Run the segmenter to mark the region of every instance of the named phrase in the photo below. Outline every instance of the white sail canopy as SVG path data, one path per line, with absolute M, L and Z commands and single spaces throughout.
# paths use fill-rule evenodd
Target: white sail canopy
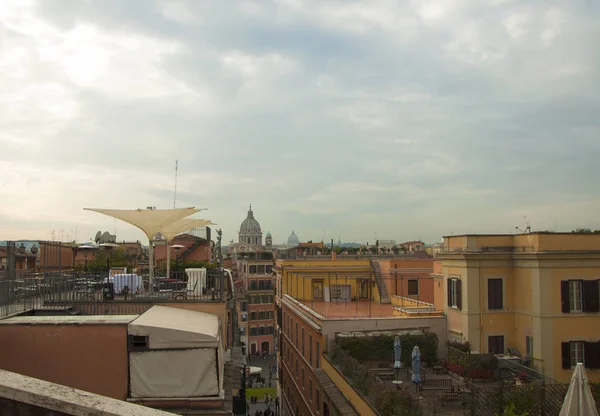
M 143 231 L 151 241 L 158 232 L 161 232 L 173 223 L 179 220 L 201 211 L 202 210 L 191 207 L 186 208 L 172 209 L 161 210 L 153 209 L 122 210 L 114 209 L 102 209 L 84 208 L 84 210 L 92 211 L 116 218 L 135 226 Z
M 216 225 L 209 220 L 199 219 L 183 218 L 172 223 L 162 229 L 160 233 L 166 238 L 167 242 L 171 242 L 177 235 L 187 230 L 197 227 L 208 225 Z

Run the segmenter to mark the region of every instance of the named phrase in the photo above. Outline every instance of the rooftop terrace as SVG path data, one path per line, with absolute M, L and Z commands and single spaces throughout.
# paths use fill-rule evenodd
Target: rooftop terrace
M 365 299 L 354 301 L 334 300 L 330 301 L 316 300 L 297 300 L 286 294 L 284 298 L 303 306 L 315 314 L 321 319 L 365 319 L 398 318 L 410 318 L 426 316 L 442 316 L 442 311 L 436 311 L 433 305 L 425 302 L 399 296 L 392 296 L 391 303 L 387 304 L 383 304 L 378 301 Z

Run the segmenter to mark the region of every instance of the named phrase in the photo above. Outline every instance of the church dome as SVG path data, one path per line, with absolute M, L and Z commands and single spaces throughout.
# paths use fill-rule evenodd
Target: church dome
M 258 221 L 254 217 L 251 207 L 248 212 L 247 218 L 241 223 L 240 230 L 240 234 L 248 234 L 261 233 L 261 227 Z
M 245 243 L 261 245 L 262 243 L 262 234 L 261 227 L 259 223 L 254 217 L 253 212 L 251 206 L 250 206 L 247 217 L 241 224 L 239 232 L 239 243 Z
M 287 245 L 292 246 L 296 246 L 300 244 L 299 238 L 297 236 L 293 230 L 290 236 L 289 236 L 287 241 Z

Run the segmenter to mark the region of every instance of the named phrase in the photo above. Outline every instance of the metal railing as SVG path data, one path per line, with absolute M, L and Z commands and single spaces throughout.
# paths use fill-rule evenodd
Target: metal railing
M 41 309 L 70 309 L 85 314 L 110 313 L 141 313 L 144 309 L 140 306 L 163 302 L 218 301 L 225 300 L 227 290 L 221 291 L 221 287 L 225 282 L 219 270 L 207 270 L 206 277 L 192 282 L 188 281 L 186 275 L 176 279 L 154 278 L 152 291 L 147 276 L 129 275 L 108 279 L 108 273 L 63 272 L 21 273 L 18 279 L 0 279 L 0 318 L 30 310 Z

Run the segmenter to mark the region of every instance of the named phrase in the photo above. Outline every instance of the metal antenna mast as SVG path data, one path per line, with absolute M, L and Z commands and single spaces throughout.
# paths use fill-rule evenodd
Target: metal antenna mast
M 173 208 L 175 209 L 176 204 L 177 188 L 178 167 L 178 160 L 176 160 L 175 169 L 175 176 L 174 195 L 174 203 Z

